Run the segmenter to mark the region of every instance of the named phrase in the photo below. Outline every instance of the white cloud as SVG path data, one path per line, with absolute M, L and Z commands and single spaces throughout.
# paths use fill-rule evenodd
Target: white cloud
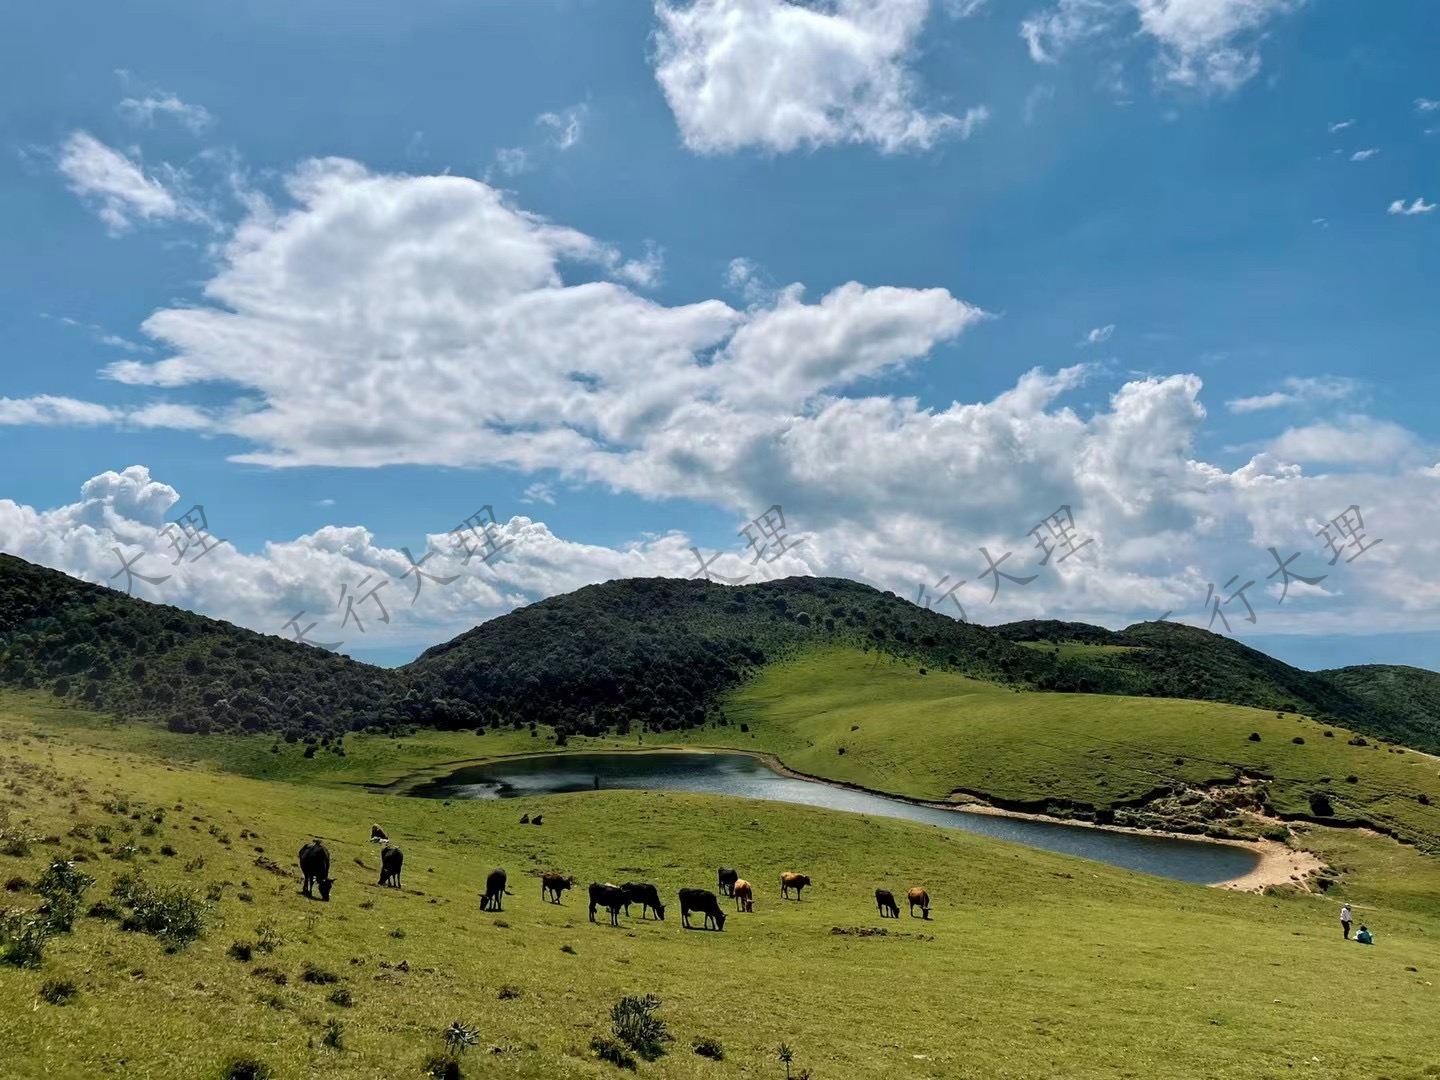
M 1054 62 L 1068 49 L 1088 40 L 1108 35 L 1133 15 L 1138 21 L 1138 31 L 1158 45 L 1158 70 L 1164 81 L 1208 91 L 1233 92 L 1255 75 L 1261 66 L 1258 45 L 1266 25 L 1274 18 L 1299 8 L 1305 0 L 1057 0 L 1054 6 L 1021 22 L 1021 33 L 1035 62 Z
M 1312 219 L 1312 224 L 1318 225 L 1322 228 L 1329 228 L 1329 224 L 1328 219 L 1322 218 Z
M 528 153 L 524 148 L 515 147 L 499 149 L 496 154 L 496 165 L 505 175 L 510 176 L 521 174 L 530 168 L 530 162 Z
M 582 136 L 587 107 L 581 104 L 559 112 L 546 112 L 537 117 L 536 123 L 550 130 L 553 144 L 561 150 L 568 150 L 578 143 Z
M 1275 408 L 1325 401 L 1337 401 L 1352 396 L 1359 388 L 1359 383 L 1350 378 L 1333 376 L 1291 377 L 1283 380 L 1284 390 L 1261 395 L 1234 399 L 1226 402 L 1227 408 L 1234 413 L 1246 413 Z
M 117 105 L 117 109 L 124 118 L 137 125 L 148 126 L 153 124 L 157 115 L 171 117 L 195 134 L 203 131 L 214 122 L 211 114 L 202 105 L 186 103 L 173 93 L 162 91 L 141 97 L 127 97 Z
M 114 411 L 105 406 L 58 396 L 42 395 L 28 398 L 0 398 L 0 425 L 96 425 L 115 421 L 118 417 Z
M 1022 106 L 1022 114 L 1025 124 L 1033 123 L 1043 103 L 1052 100 L 1055 96 L 1055 87 L 1047 84 L 1041 84 L 1035 86 L 1027 93 Z
M 1298 462 L 1377 465 L 1388 464 L 1413 455 L 1419 448 L 1418 441 L 1412 433 L 1396 424 L 1366 416 L 1349 416 L 1339 424 L 1321 423 L 1287 430 L 1270 444 L 1270 452 L 1277 456 Z
M 1376 148 L 1371 148 L 1358 151 L 1352 154 L 1350 159 L 1353 163 L 1367 160 L 1381 152 Z
M 805 5 L 784 0 L 694 0 L 686 8 L 657 0 L 656 76 L 688 148 L 699 153 L 724 153 L 751 146 L 779 152 L 847 143 L 870 143 L 886 153 L 929 148 L 947 136 L 967 137 L 989 116 L 983 105 L 969 109 L 963 117 L 923 110 L 916 102 L 916 80 L 908 66 L 929 9 L 929 0 L 837 0 Z
M 1357 122 L 1353 119 L 1348 119 L 1343 121 L 1330 123 L 1327 128 L 1331 134 L 1336 134 L 1353 126 Z
M 1440 100 L 1427 99 L 1422 97 L 1415 100 L 1415 107 L 1417 112 L 1424 113 L 1432 112 L 1440 109 Z
M 1064 402 L 1102 370 L 1085 365 L 1028 373 L 992 400 L 923 408 L 916 400 L 875 393 L 872 378 L 922 363 L 986 316 L 948 291 L 848 283 L 811 299 L 795 284 L 742 311 L 713 299 L 678 305 L 658 304 L 603 276 L 625 264 L 610 245 L 518 209 L 491 187 L 466 177 L 378 175 L 349 160 L 308 161 L 286 177 L 287 204 L 256 203 L 222 250 L 203 297 L 154 312 L 143 331 L 166 350 L 158 362 L 119 361 L 105 370 L 117 381 L 175 394 L 120 411 L 71 399 L 19 399 L 0 410 L 13 423 L 155 424 L 241 439 L 246 463 L 361 468 L 400 463 L 502 468 L 560 483 L 719 506 L 740 524 L 778 502 L 797 533 L 812 538 L 766 574 L 817 572 L 861 578 L 907 594 L 947 573 L 971 579 L 962 601 L 986 621 L 1048 616 L 1120 623 L 1203 600 L 1204 582 L 1245 548 L 1262 561 L 1270 544 L 1314 550 L 1317 525 L 1362 495 L 1388 542 L 1356 565 L 1356 587 L 1324 611 L 1291 602 L 1269 627 L 1305 632 L 1304 613 L 1335 629 L 1440 621 L 1440 582 L 1415 584 L 1392 567 L 1398 557 L 1440 567 L 1440 521 L 1394 477 L 1394 461 L 1436 459 L 1402 429 L 1361 418 L 1291 431 L 1233 473 L 1196 459 L 1206 417 L 1197 376 L 1136 377 L 1082 412 Z M 378 567 L 395 578 L 409 565 L 353 521 L 247 554 L 220 551 L 179 569 L 166 599 L 273 633 L 299 609 L 333 612 L 340 585 Z M 618 576 L 691 575 L 690 540 L 675 532 L 613 550 L 565 542 L 531 519 L 510 518 L 505 527 L 525 544 L 438 600 L 426 595 L 390 631 L 427 644 L 528 599 Z M 117 536 L 163 555 L 156 513 L 110 514 L 106 492 L 152 506 L 151 480 L 123 473 L 102 480 L 76 507 L 47 512 L 0 502 L 0 547 L 98 579 L 114 572 Z M 1029 529 L 1061 503 L 1072 505 L 1093 552 L 995 600 L 978 581 L 981 544 L 1034 570 Z M 1373 473 L 1307 477 L 1300 461 L 1337 459 Z M 741 290 L 761 273 L 743 262 L 732 275 Z M 743 574 L 737 539 L 721 573 Z M 449 520 L 424 527 L 441 551 Z M 206 383 L 204 410 L 180 396 Z M 205 505 L 223 537 L 223 507 Z
M 1076 344 L 1080 347 L 1104 343 L 1111 338 L 1116 328 L 1114 324 L 1108 324 L 1102 327 L 1093 328 Z
M 543 502 L 552 506 L 556 503 L 553 486 L 547 483 L 537 482 L 529 485 L 524 490 L 521 501 L 525 503 Z
M 126 231 L 135 220 L 148 221 L 171 220 L 206 221 L 207 217 L 198 206 L 157 178 L 146 174 L 135 160 L 108 146 L 84 131 L 76 131 L 69 136 L 59 150 L 57 164 L 72 191 L 97 207 L 97 214 L 114 235 Z M 180 178 L 172 169 L 170 179 L 174 182 Z
M 727 267 L 724 280 L 727 287 L 733 291 L 739 293 L 747 302 L 752 304 L 773 299 L 779 293 L 760 267 L 755 261 L 742 257 L 738 257 L 731 260 Z
M 1411 204 L 1407 207 L 1403 199 L 1392 201 L 1387 210 L 1387 214 L 1411 216 L 1427 214 L 1435 210 L 1437 204 L 1425 203 L 1422 198 L 1416 197 Z

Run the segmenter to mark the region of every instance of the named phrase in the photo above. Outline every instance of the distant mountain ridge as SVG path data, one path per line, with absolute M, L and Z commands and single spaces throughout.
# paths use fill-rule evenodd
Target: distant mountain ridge
M 849 645 L 1020 689 L 1186 698 L 1298 711 L 1339 721 L 1369 735 L 1440 752 L 1440 674 L 1411 666 L 1365 665 L 1318 672 L 1302 671 L 1232 639 L 1180 624 L 1147 622 L 1116 631 L 1080 623 L 1034 620 L 988 628 L 965 623 L 847 578 L 796 577 L 741 587 L 669 578 L 619 579 L 548 598 L 477 626 L 396 670 L 378 668 L 292 641 L 135 598 L 0 554 L 0 684 L 50 693 L 118 716 L 156 718 L 178 731 L 272 732 L 290 739 L 327 740 L 349 730 L 547 724 L 562 734 L 647 727 L 671 731 L 722 720 L 723 696 L 765 666 L 819 645 Z

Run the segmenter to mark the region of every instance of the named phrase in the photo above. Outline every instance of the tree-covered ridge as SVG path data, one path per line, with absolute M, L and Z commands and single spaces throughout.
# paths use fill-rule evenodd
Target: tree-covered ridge
M 165 721 L 172 730 L 191 732 L 230 731 L 271 732 L 318 737 L 398 721 L 395 703 L 402 692 L 397 674 L 279 637 L 261 634 L 168 605 L 150 603 L 0 553 L 0 683 L 21 688 L 50 690 L 57 696 L 121 717 L 146 717 Z
M 798 577 L 744 586 L 665 578 L 615 580 L 546 599 L 480 625 L 397 670 L 380 669 L 303 644 L 138 599 L 0 554 L 0 683 L 49 692 L 120 717 L 154 717 L 181 731 L 269 732 L 313 740 L 365 728 L 553 725 L 563 733 L 647 727 L 671 731 L 719 720 L 722 697 L 766 666 L 816 646 L 851 645 L 1019 689 L 1197 699 L 1336 717 L 1355 731 L 1440 751 L 1440 675 L 1419 669 L 1376 666 L 1303 672 L 1227 637 L 1173 623 L 1140 623 L 1117 632 L 1086 624 L 1039 620 L 988 628 L 969 624 L 850 579 Z

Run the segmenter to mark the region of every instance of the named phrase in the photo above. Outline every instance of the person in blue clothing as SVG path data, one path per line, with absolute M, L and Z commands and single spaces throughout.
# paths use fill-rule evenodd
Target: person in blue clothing
M 1359 943 L 1368 945 L 1373 943 L 1373 936 L 1366 926 L 1362 924 L 1359 931 L 1357 932 L 1355 940 Z

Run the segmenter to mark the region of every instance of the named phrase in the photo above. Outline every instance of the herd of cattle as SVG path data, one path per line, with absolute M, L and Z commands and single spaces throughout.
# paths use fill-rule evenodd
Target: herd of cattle
M 663 922 L 666 908 L 654 883 L 630 882 L 621 885 L 593 882 L 588 888 L 590 921 L 595 922 L 598 909 L 606 910 L 614 927 L 622 911 L 629 918 L 631 905 L 639 905 L 642 919 L 651 913 Z M 320 899 L 328 902 L 334 881 L 329 875 L 331 856 L 319 839 L 306 843 L 299 851 L 303 896 L 313 899 L 312 886 L 319 889 Z M 684 928 L 691 928 L 690 915 L 703 915 L 705 929 L 723 930 L 726 917 L 715 891 L 682 887 L 678 892 Z M 754 887 L 733 868 L 720 867 L 717 876 L 717 893 L 733 899 L 738 912 L 754 912 Z M 404 853 L 391 844 L 383 829 L 377 824 L 372 825 L 371 841 L 382 844 L 379 885 L 400 888 Z M 497 868 L 487 876 L 485 890 L 479 901 L 481 911 L 502 911 L 502 897 L 509 894 L 505 870 Z M 542 874 L 542 899 L 559 905 L 563 892 L 574 887 L 574 877 L 550 873 Z M 781 899 L 801 899 L 801 891 L 812 883 L 808 875 L 789 872 L 780 874 Z M 877 888 L 874 895 L 881 917 L 899 918 L 900 908 L 890 890 Z M 912 918 L 919 907 L 923 918 L 930 919 L 930 899 L 925 888 L 910 888 L 907 897 Z

